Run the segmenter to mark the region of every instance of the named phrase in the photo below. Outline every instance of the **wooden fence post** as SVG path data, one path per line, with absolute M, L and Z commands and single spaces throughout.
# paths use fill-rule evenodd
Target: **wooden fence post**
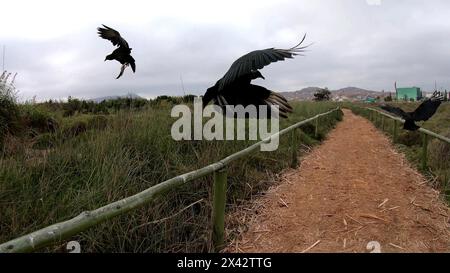
M 378 112 L 376 112 L 376 117 L 377 115 L 376 122 L 376 127 L 379 128 L 380 128 L 381 118 L 382 115 Z
M 428 135 L 424 133 L 423 132 L 422 141 L 422 170 L 426 170 L 427 168 L 427 162 L 428 144 Z
M 393 143 L 396 143 L 397 142 L 398 134 L 398 121 L 396 120 L 394 120 L 393 135 Z
M 318 134 L 319 120 L 319 116 L 315 121 L 315 133 L 314 135 L 316 139 L 318 138 Z
M 292 161 L 291 166 L 292 168 L 296 168 L 298 165 L 298 160 L 297 147 L 296 134 L 296 130 L 294 129 L 291 134 L 291 141 L 292 157 Z
M 219 252 L 223 248 L 224 244 L 224 221 L 226 200 L 227 182 L 227 174 L 226 169 L 222 169 L 214 172 L 214 182 L 213 205 L 212 219 L 213 227 L 213 231 L 212 235 L 214 251 Z

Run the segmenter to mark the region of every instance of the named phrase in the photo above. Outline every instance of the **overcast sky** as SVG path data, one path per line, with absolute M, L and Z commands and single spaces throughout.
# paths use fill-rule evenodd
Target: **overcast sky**
M 290 48 L 307 32 L 307 42 L 314 42 L 306 56 L 270 65 L 261 71 L 267 80 L 256 82 L 274 91 L 292 91 L 311 86 L 328 87 L 332 89 L 353 86 L 374 90 L 392 90 L 394 81 L 400 86 L 419 86 L 427 90 L 433 88 L 436 80 L 439 87 L 450 89 L 450 1 L 446 0 L 263 0 L 250 1 L 239 0 L 215 1 L 211 0 L 149 1 L 114 0 L 100 1 L 52 1 L 48 0 L 30 1 L 2 1 L 0 21 L 0 46 L 6 45 L 5 70 L 18 73 L 16 82 L 21 100 L 35 97 L 39 100 L 72 96 L 86 98 L 125 94 L 131 92 L 146 97 L 161 95 L 183 95 L 181 76 L 184 83 L 185 92 L 199 95 L 221 78 L 234 60 L 249 51 L 271 47 Z M 110 42 L 99 38 L 95 30 L 101 23 L 118 30 L 131 46 L 137 69 L 135 75 L 129 68 L 118 81 L 116 80 L 121 65 L 115 61 L 104 62 L 104 57 L 115 49 Z

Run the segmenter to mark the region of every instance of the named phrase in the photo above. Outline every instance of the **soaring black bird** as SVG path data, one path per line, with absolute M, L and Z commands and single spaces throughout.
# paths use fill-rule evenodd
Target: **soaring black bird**
M 224 109 L 227 105 L 234 106 L 241 105 L 245 107 L 250 105 L 254 105 L 259 109 L 258 105 L 267 105 L 265 106 L 275 105 L 279 105 L 279 116 L 286 118 L 288 113 L 292 112 L 292 108 L 283 96 L 265 88 L 260 86 L 251 84 L 252 80 L 259 78 L 265 79 L 258 70 L 272 63 L 285 60 L 301 54 L 307 46 L 301 46 L 306 38 L 306 33 L 300 43 L 289 49 L 281 49 L 271 48 L 253 51 L 241 57 L 234 62 L 224 76 L 213 86 L 208 88 L 202 99 L 204 108 L 210 101 Z
M 443 101 L 443 97 L 440 92 L 435 91 L 431 98 L 424 101 L 415 111 L 411 112 L 406 112 L 399 108 L 388 105 L 381 106 L 381 108 L 396 115 L 401 117 L 405 120 L 404 129 L 411 131 L 417 131 L 420 127 L 415 124 L 415 122 L 426 121 L 430 119 L 436 112 Z
M 104 28 L 99 27 L 97 28 L 99 36 L 104 39 L 111 41 L 114 46 L 118 46 L 118 48 L 114 50 L 111 54 L 106 56 L 105 60 L 116 60 L 122 64 L 120 72 L 116 79 L 120 78 L 123 74 L 126 67 L 130 65 L 134 73 L 136 69 L 135 61 L 131 54 L 130 56 L 132 48 L 130 48 L 126 40 L 122 38 L 119 32 L 105 25 L 103 25 Z

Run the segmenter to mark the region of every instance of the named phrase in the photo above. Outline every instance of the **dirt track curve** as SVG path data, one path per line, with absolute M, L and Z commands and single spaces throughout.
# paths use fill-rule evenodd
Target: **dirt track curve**
M 381 252 L 450 252 L 449 209 L 440 198 L 439 193 L 430 188 L 422 175 L 412 168 L 404 156 L 395 150 L 390 140 L 365 119 L 345 110 L 344 120 L 329 135 L 327 140 L 303 159 L 300 167 L 283 175 L 283 182 L 255 202 L 249 229 L 226 249 L 230 252 L 274 252 L 279 253 L 322 252 L 370 252 L 367 248 L 368 243 L 374 241 L 379 242 Z

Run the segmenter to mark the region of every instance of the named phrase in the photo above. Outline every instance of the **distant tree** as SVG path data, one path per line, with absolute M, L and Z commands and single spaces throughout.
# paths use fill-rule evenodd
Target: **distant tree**
M 391 93 L 388 93 L 390 94 L 386 97 L 384 99 L 385 102 L 392 102 L 393 100 Z
M 313 99 L 316 101 L 329 101 L 331 98 L 331 93 L 328 88 L 323 88 L 325 89 L 319 89 L 314 95 L 315 98 Z
M 183 99 L 182 99 L 184 103 L 191 103 L 195 101 L 193 100 L 197 97 L 194 95 L 187 95 L 183 96 Z
M 64 103 L 64 111 L 63 116 L 66 117 L 75 115 L 77 112 L 81 112 L 82 106 L 82 102 L 78 99 L 74 98 L 71 96 L 68 97 L 68 101 L 65 105 Z

